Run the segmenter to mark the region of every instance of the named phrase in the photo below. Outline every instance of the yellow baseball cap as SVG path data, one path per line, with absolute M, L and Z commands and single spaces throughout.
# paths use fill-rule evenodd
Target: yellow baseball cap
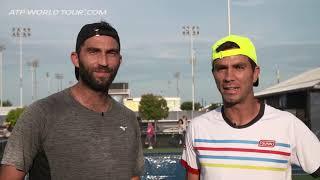
M 212 47 L 212 60 L 214 61 L 218 59 L 221 59 L 225 57 L 236 55 L 244 55 L 248 57 L 257 65 L 258 65 L 257 57 L 255 47 L 251 40 L 248 38 L 243 36 L 235 35 L 229 35 L 225 37 L 224 37 L 216 42 Z M 219 47 L 226 42 L 232 42 L 236 43 L 239 47 L 239 48 L 230 49 L 222 51 L 217 52 L 217 48 Z M 254 86 L 258 86 L 259 82 L 259 78 L 254 84 Z
M 217 41 L 212 47 L 212 59 L 215 60 L 221 58 L 219 59 L 226 57 L 234 55 L 244 55 L 248 57 L 252 60 L 258 65 L 257 60 L 256 52 L 255 47 L 249 38 L 241 36 L 235 35 L 229 35 Z M 228 41 L 236 43 L 240 48 L 226 50 L 224 51 L 217 52 L 216 49 L 223 44 Z

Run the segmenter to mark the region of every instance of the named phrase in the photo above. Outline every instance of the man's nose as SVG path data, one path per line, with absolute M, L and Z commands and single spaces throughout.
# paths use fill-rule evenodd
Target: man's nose
M 234 80 L 234 70 L 233 72 L 232 68 L 228 68 L 225 72 L 225 76 L 224 81 L 226 82 L 230 82 Z
M 99 59 L 99 63 L 98 61 L 99 65 L 103 66 L 107 66 L 108 64 L 108 54 L 104 53 L 103 53 Z

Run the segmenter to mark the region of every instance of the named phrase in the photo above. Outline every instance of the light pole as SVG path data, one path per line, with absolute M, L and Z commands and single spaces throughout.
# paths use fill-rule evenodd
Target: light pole
M 12 28 L 12 36 L 15 37 L 19 37 L 20 55 L 20 77 L 19 81 L 20 91 L 20 107 L 23 107 L 23 72 L 22 51 L 22 38 L 26 38 L 30 36 L 31 36 L 31 30 L 30 28 L 20 27 L 16 27 Z
M 33 60 L 32 61 L 27 63 L 27 65 L 31 68 L 32 78 L 32 102 L 37 99 L 37 86 L 36 73 L 36 69 L 39 65 L 39 64 L 38 60 L 35 59 Z
M 276 65 L 276 78 L 277 80 L 276 81 L 278 85 L 280 82 L 280 70 L 277 64 Z
M 193 112 L 195 109 L 194 105 L 195 101 L 195 90 L 194 73 L 195 56 L 193 44 L 194 38 L 195 36 L 199 35 L 199 27 L 197 26 L 183 26 L 183 35 L 191 37 L 190 38 L 190 52 L 191 56 L 192 74 L 192 119 L 193 117 Z
M 63 74 L 59 73 L 57 73 L 56 72 L 55 77 L 59 82 L 58 92 L 59 91 L 63 90 L 62 89 L 62 79 L 64 78 Z
M 179 97 L 180 93 L 179 88 L 179 84 L 180 72 L 176 72 L 174 75 L 174 76 L 176 79 L 176 84 L 177 88 L 176 86 L 177 93 L 177 97 Z
M 49 72 L 46 72 L 47 84 L 47 91 L 49 97 L 50 94 L 50 76 Z
M 176 84 L 177 88 L 176 86 L 177 94 L 178 99 L 180 95 L 179 88 L 179 84 L 180 72 L 176 72 L 174 75 L 174 76 L 176 79 Z M 179 112 L 177 109 L 177 121 L 179 118 Z
M 3 107 L 3 52 L 5 49 L 4 45 L 0 45 L 0 77 L 1 75 L 0 80 L 0 87 L 1 85 L 0 90 L 1 91 L 0 93 L 1 99 L 0 98 L 1 103 L 0 101 L 0 106 Z
M 228 33 L 230 36 L 231 32 L 231 10 L 230 5 L 231 7 L 231 2 L 230 1 L 232 0 L 227 0 L 227 5 L 228 19 Z

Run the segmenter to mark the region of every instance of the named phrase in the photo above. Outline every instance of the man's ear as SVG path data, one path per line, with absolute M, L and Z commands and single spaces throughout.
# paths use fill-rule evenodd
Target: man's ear
M 253 83 L 255 83 L 258 79 L 260 75 L 260 67 L 258 66 L 256 66 L 254 70 L 254 74 Z
M 122 55 L 120 55 L 119 59 L 120 57 L 120 65 L 122 62 Z
M 70 58 L 71 56 L 71 60 L 74 65 L 74 66 L 79 68 L 79 58 L 77 53 L 76 52 L 72 52 Z

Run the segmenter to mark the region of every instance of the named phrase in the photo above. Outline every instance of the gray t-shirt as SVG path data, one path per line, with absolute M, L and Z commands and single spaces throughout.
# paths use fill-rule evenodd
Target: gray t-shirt
M 134 113 L 122 105 L 113 100 L 111 109 L 104 113 L 93 112 L 80 104 L 71 96 L 69 88 L 63 91 L 38 101 L 30 105 L 24 112 L 18 121 L 6 146 L 3 158 L 1 163 L 15 166 L 18 169 L 30 173 L 30 180 L 36 179 L 43 180 L 47 179 L 58 180 L 91 180 L 120 179 L 127 180 L 136 175 L 142 175 L 143 171 L 144 161 L 140 138 L 140 129 Z

